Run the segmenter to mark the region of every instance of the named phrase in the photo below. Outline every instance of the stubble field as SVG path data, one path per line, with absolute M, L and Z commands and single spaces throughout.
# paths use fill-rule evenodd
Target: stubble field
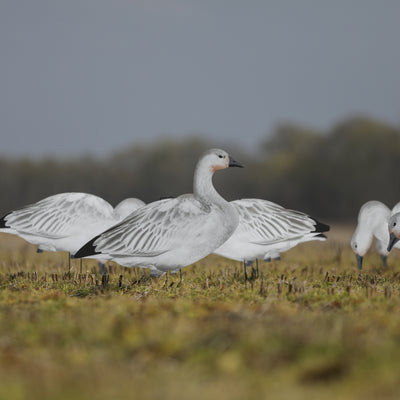
M 94 261 L 84 259 L 82 275 L 78 260 L 72 260 L 69 275 L 66 253 L 35 253 L 35 248 L 10 235 L 0 234 L 0 399 L 213 399 L 378 399 L 400 399 L 400 256 L 392 252 L 387 269 L 382 269 L 379 256 L 373 251 L 365 257 L 362 274 L 357 270 L 354 256 L 348 244 L 351 230 L 332 228 L 328 241 L 303 244 L 284 254 L 280 262 L 259 263 L 258 277 L 250 266 L 246 282 L 241 264 L 215 256 L 210 256 L 193 266 L 183 269 L 183 277 L 168 275 L 155 280 L 139 269 L 127 269 L 112 263 L 108 277 L 101 277 Z

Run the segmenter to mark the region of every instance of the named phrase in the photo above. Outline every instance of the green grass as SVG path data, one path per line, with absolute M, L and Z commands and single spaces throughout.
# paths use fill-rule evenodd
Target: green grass
M 373 252 L 365 258 L 365 268 L 360 275 L 356 267 L 355 258 L 347 244 L 348 232 L 345 240 L 303 244 L 284 254 L 280 262 L 260 263 L 259 276 L 245 283 L 242 266 L 238 263 L 213 256 L 183 270 L 183 282 L 176 275 L 153 279 L 141 270 L 124 268 L 112 263 L 108 282 L 103 281 L 91 260 L 84 261 L 84 273 L 79 275 L 79 261 L 73 259 L 71 273 L 67 274 L 66 253 L 35 254 L 33 246 L 10 236 L 0 235 L 0 399 L 197 399 L 384 399 L 398 399 L 400 394 L 400 258 L 395 254 L 390 256 L 388 269 L 382 270 L 378 256 Z

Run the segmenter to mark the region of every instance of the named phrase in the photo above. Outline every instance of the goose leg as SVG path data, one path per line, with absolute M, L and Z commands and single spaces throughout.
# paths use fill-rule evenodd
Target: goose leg
M 98 264 L 101 275 L 106 275 L 107 273 L 107 271 L 106 264 L 101 261 L 98 261 Z
M 382 263 L 384 268 L 387 268 L 387 256 L 381 255 Z

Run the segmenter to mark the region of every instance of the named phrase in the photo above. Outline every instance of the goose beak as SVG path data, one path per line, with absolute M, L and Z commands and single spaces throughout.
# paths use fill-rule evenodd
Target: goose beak
M 235 160 L 230 156 L 229 157 L 229 167 L 238 167 L 243 168 L 244 166 L 242 164 Z
M 388 251 L 390 252 L 393 247 L 399 240 L 399 237 L 398 239 L 392 231 L 390 234 L 390 240 L 388 245 L 387 250 Z
M 358 255 L 360 254 L 356 254 L 357 261 L 358 265 L 358 269 L 360 270 L 362 269 L 363 257 L 363 256 Z

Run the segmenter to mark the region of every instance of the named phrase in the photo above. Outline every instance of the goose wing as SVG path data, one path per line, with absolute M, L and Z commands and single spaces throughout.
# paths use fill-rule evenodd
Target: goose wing
M 242 199 L 231 202 L 234 206 L 239 214 L 240 222 L 235 234 L 243 237 L 243 239 L 256 244 L 265 244 L 277 241 L 295 238 L 311 232 L 323 232 L 329 230 L 328 226 L 320 223 L 302 212 L 286 209 L 279 205 L 272 202 L 260 199 Z
M 93 224 L 108 218 L 112 218 L 113 212 L 113 207 L 107 202 L 99 197 L 84 193 L 64 193 L 48 197 L 38 202 L 14 211 L 8 214 L 2 218 L 2 224 L 20 233 L 31 234 L 51 238 L 62 238 L 75 233 L 89 224 Z
M 137 210 L 120 223 L 94 238 L 79 250 L 75 256 L 82 257 L 100 253 L 109 255 L 113 257 L 133 256 L 142 257 L 151 257 L 159 255 L 181 246 L 185 243 L 195 241 L 198 234 L 212 228 L 212 226 L 206 227 L 205 224 L 211 225 L 210 218 L 204 218 L 212 211 L 197 201 L 190 195 L 186 195 L 176 198 L 160 200 L 149 204 Z

